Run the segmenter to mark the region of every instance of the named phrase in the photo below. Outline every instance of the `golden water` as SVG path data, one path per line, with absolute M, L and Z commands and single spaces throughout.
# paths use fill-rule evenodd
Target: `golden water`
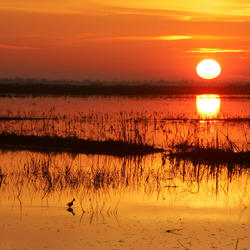
M 173 220 L 209 217 L 218 220 L 230 220 L 248 224 L 250 220 L 250 169 L 236 165 L 232 166 L 216 164 L 212 165 L 198 164 L 187 161 L 170 160 L 161 154 L 150 155 L 142 157 L 132 157 L 120 158 L 102 155 L 83 155 L 34 153 L 26 151 L 0 151 L 0 216 L 5 226 L 13 227 L 20 223 L 21 227 L 42 228 L 48 227 L 49 232 L 64 227 L 74 227 L 79 224 L 84 231 L 90 223 L 96 225 L 95 232 L 106 223 L 113 225 L 123 225 L 128 220 L 145 220 L 150 218 L 154 220 Z M 105 140 L 110 139 L 140 142 L 168 149 L 172 146 L 185 142 L 198 142 L 205 146 L 227 146 L 234 142 L 238 149 L 249 150 L 249 97 L 235 98 L 203 95 L 195 97 L 143 99 L 113 98 L 1 98 L 0 116 L 17 117 L 39 117 L 54 118 L 49 120 L 0 120 L 0 132 L 12 132 L 20 134 L 75 136 L 86 139 Z M 74 198 L 77 199 L 72 210 L 67 210 L 66 204 Z

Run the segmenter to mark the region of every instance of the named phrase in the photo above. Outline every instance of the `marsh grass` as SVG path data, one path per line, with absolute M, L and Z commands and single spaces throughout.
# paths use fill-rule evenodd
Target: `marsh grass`
M 119 156 L 132 155 L 138 154 L 143 155 L 167 150 L 170 157 L 180 157 L 188 159 L 213 163 L 218 162 L 223 162 L 248 163 L 250 145 L 249 142 L 249 119 L 244 116 L 210 119 L 205 119 L 201 117 L 189 118 L 184 115 L 166 114 L 159 112 L 150 113 L 144 112 L 126 112 L 112 113 L 98 112 L 80 113 L 73 115 L 63 115 L 54 113 L 55 108 L 51 108 L 47 114 L 39 114 L 25 113 L 16 115 L 9 111 L 5 116 L 0 117 L 0 131 L 1 140 L 0 145 L 2 149 L 16 150 L 20 150 L 24 149 L 32 151 L 49 152 L 65 152 L 95 154 L 107 154 Z M 230 128 L 236 124 L 240 124 L 239 136 L 234 141 L 230 136 Z
M 160 156 L 146 159 L 142 157 L 132 157 L 118 158 L 115 160 L 111 157 L 96 157 L 92 163 L 85 163 L 81 161 L 79 156 L 72 161 L 71 157 L 66 156 L 67 160 L 63 162 L 59 162 L 55 160 L 55 155 L 51 154 L 39 156 L 32 153 L 30 158 L 21 164 L 18 162 L 16 167 L 12 168 L 8 166 L 2 167 L 0 169 L 1 176 L 4 176 L 0 189 L 2 194 L 1 199 L 7 198 L 22 204 L 33 203 L 41 201 L 57 200 L 63 195 L 67 194 L 70 197 L 75 197 L 82 212 L 87 212 L 90 216 L 90 220 L 93 220 L 95 216 L 100 216 L 103 214 L 116 216 L 118 212 L 119 201 L 127 194 L 135 196 L 138 195 L 147 199 L 160 200 L 176 200 L 177 203 L 186 196 L 205 192 L 210 197 L 229 196 L 239 194 L 242 202 L 247 199 L 248 187 L 247 177 L 249 173 L 249 169 L 245 168 L 240 164 L 208 164 L 199 162 L 193 163 L 185 159 L 172 158 L 166 159 L 164 164 L 157 160 Z
M 166 157 L 190 160 L 195 164 L 200 163 L 212 165 L 217 164 L 226 164 L 231 166 L 239 164 L 244 167 L 250 167 L 250 157 L 249 144 L 246 132 L 245 133 L 245 143 L 240 146 L 231 140 L 229 136 L 221 132 L 220 132 L 224 138 L 224 140 L 220 139 L 218 131 L 209 139 L 200 138 L 197 134 L 188 134 L 186 138 L 182 138 L 182 142 L 175 144 L 173 143 L 171 148 L 167 154 L 164 154 L 163 158 Z
M 171 204 L 180 202 L 190 195 L 198 194 L 203 192 L 203 196 L 214 197 L 235 195 L 240 197 L 242 203 L 249 198 L 248 192 L 249 188 L 249 118 L 244 116 L 232 117 L 218 117 L 214 119 L 205 119 L 201 117 L 188 117 L 184 115 L 168 114 L 157 112 L 152 113 L 144 112 L 121 112 L 117 113 L 96 112 L 92 111 L 70 115 L 56 114 L 52 108 L 50 112 L 42 114 L 24 113 L 15 114 L 10 111 L 6 115 L 1 114 L 0 123 L 0 143 L 5 150 L 13 150 L 15 145 L 16 149 L 47 152 L 42 154 L 27 151 L 13 152 L 9 151 L 1 153 L 0 180 L 1 200 L 17 202 L 21 204 L 41 204 L 41 202 L 57 201 L 64 197 L 76 197 L 81 210 L 89 215 L 91 222 L 96 217 L 102 217 L 102 214 L 117 216 L 119 201 L 129 194 L 131 198 L 137 195 L 141 198 L 167 201 Z M 141 154 L 156 149 L 164 149 L 167 153 L 162 153 L 144 156 L 136 156 L 135 152 L 139 150 Z M 238 125 L 237 138 L 232 139 L 231 130 L 231 126 Z M 113 154 L 121 157 L 114 157 L 103 155 L 85 155 L 75 153 L 90 153 L 97 154 L 99 149 L 102 154 Z M 55 161 L 55 157 L 61 157 L 67 159 Z M 13 162 L 16 154 L 19 158 L 16 163 Z M 61 152 L 55 155 L 50 151 Z M 81 148 L 85 142 L 85 150 Z M 123 157 L 127 154 L 134 156 Z M 63 151 L 71 153 L 66 155 Z
M 198 137 L 202 140 L 208 140 L 213 141 L 215 136 L 221 145 L 228 137 L 231 138 L 230 131 L 235 124 L 242 129 L 239 130 L 241 141 L 236 143 L 238 147 L 247 146 L 249 134 L 248 130 L 249 124 L 249 119 L 243 116 L 227 118 L 219 117 L 215 119 L 193 118 L 187 117 L 183 115 L 169 114 L 163 114 L 160 112 L 149 113 L 145 112 L 128 112 L 110 113 L 96 112 L 80 113 L 73 115 L 67 115 L 55 114 L 52 109 L 48 114 L 35 114 L 27 113 L 15 115 L 11 111 L 0 119 L 0 133 L 4 133 L 22 135 L 61 137 L 65 138 L 70 137 L 74 137 L 85 140 L 104 141 L 120 141 L 128 143 L 150 145 L 166 149 L 181 143 L 185 139 L 192 141 Z

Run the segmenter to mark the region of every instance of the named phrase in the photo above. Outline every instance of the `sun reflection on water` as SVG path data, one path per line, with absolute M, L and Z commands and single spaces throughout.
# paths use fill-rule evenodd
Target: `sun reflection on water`
M 221 103 L 220 97 L 219 95 L 209 94 L 207 95 L 197 95 L 196 98 L 196 105 L 198 113 L 204 118 L 212 118 L 217 116 L 219 112 Z

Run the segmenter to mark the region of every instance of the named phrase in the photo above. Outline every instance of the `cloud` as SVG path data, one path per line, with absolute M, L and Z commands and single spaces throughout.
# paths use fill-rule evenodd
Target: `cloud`
M 167 36 L 164 36 L 154 37 L 158 39 L 155 40 L 166 40 L 170 41 L 175 40 L 183 40 L 190 39 L 194 38 L 192 36 L 182 35 L 171 35 Z
M 192 39 L 192 36 L 182 35 L 169 35 L 165 36 L 132 36 L 110 37 L 104 38 L 102 39 L 115 40 L 145 40 L 143 41 L 152 40 L 171 41 L 180 40 Z
M 90 15 L 98 13 L 101 14 L 98 7 L 94 4 L 92 0 L 52 0 L 54 1 L 48 0 L 38 0 L 34 1 L 30 0 L 2 0 L 0 3 L 0 10 L 6 11 L 25 12 L 45 14 L 74 15 Z
M 157 9 L 133 8 L 123 7 L 111 6 L 106 6 L 104 5 L 99 8 L 106 12 L 115 15 L 127 15 L 148 16 L 156 16 L 161 18 L 184 21 L 194 19 L 200 19 L 201 17 L 199 14 L 190 12 L 182 11 L 171 10 L 165 9 L 167 10 Z
M 38 49 L 33 47 L 27 46 L 13 45 L 5 44 L 0 44 L 0 49 L 4 49 L 17 50 L 31 50 Z
M 205 20 L 221 18 L 222 19 L 236 19 L 241 17 L 245 20 L 249 20 L 250 14 L 250 4 L 248 0 L 223 0 L 211 1 L 189 0 L 177 0 L 173 1 L 159 0 L 158 1 L 152 0 L 144 1 L 146 0 L 137 0 L 133 1 L 129 0 L 111 0 L 105 3 L 107 7 L 112 8 L 110 7 L 117 8 L 117 11 L 122 11 L 123 8 L 126 11 L 141 13 L 145 14 L 149 14 L 155 12 L 162 13 L 164 16 L 164 11 L 166 11 L 166 16 L 172 12 L 174 18 L 177 16 L 182 17 L 184 13 L 185 18 L 195 18 L 200 16 Z M 105 6 L 103 0 L 92 0 L 97 3 L 102 4 Z
M 80 45 L 84 43 L 92 42 L 115 41 L 119 42 L 120 41 L 170 41 L 185 40 L 194 38 L 192 36 L 184 35 L 176 35 L 156 36 L 118 36 L 110 34 L 96 33 L 92 34 L 90 33 L 86 33 L 84 34 L 78 34 L 74 36 L 69 37 L 65 36 L 57 36 L 57 37 L 53 39 L 53 44 L 56 45 L 60 45 L 75 46 Z
M 246 2 L 249 0 L 225 0 L 211 1 L 189 0 L 177 0 L 173 1 L 159 0 L 158 1 L 152 0 L 144 1 L 146 0 L 137 0 L 133 1 L 129 0 L 112 0 L 104 2 L 101 0 L 95 0 L 96 4 L 99 3 L 100 10 L 101 9 L 114 14 L 121 14 L 140 15 L 155 16 L 171 20 L 188 21 L 205 21 L 212 22 L 216 21 L 221 22 L 250 22 L 250 3 Z
M 234 49 L 226 49 L 210 48 L 198 48 L 198 49 L 186 51 L 188 53 L 200 53 L 204 54 L 211 53 L 243 53 L 250 52 L 246 50 Z
M 189 0 L 176 0 L 172 1 L 160 0 L 157 1 L 153 0 L 133 0 L 135 1 L 127 0 L 111 0 L 107 1 L 103 0 L 62 0 L 64 1 L 56 0 L 38 0 L 34 1 L 30 0 L 2 0 L 0 4 L 0 9 L 3 10 L 22 11 L 38 13 L 83 15 L 108 15 L 112 14 L 117 15 L 127 14 L 134 15 L 143 15 L 163 17 L 170 19 L 189 21 L 197 21 L 201 20 L 205 21 L 236 21 L 241 22 L 250 21 L 250 5 L 248 0 L 225 0 L 211 1 Z

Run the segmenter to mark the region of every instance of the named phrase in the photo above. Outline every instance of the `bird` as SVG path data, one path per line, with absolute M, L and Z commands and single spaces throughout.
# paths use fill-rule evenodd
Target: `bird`
M 75 198 L 73 198 L 73 200 L 71 202 L 67 203 L 67 204 L 69 208 L 72 207 L 75 200 Z

